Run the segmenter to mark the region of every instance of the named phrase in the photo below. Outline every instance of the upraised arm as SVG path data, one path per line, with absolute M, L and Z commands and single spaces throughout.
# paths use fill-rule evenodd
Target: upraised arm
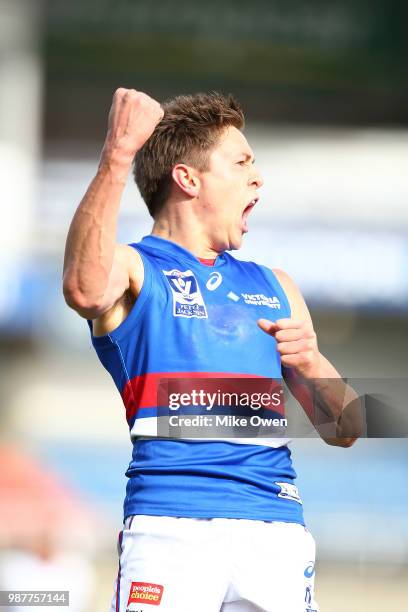
M 163 111 L 160 104 L 145 94 L 132 89 L 119 88 L 115 93 L 109 115 L 107 134 L 97 172 L 75 213 L 68 232 L 65 253 L 63 279 L 63 291 L 67 304 L 82 316 L 93 320 L 102 316 L 109 319 L 109 313 L 129 291 L 136 299 L 143 282 L 143 267 L 140 257 L 134 249 L 125 245 L 116 245 L 117 221 L 122 194 L 135 155 L 151 135 L 163 116 Z

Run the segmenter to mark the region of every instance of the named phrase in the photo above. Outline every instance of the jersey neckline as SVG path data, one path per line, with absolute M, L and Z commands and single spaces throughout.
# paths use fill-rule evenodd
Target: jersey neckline
M 140 243 L 152 248 L 158 249 L 168 253 L 172 253 L 180 257 L 181 256 L 191 262 L 201 267 L 210 267 L 206 264 L 201 262 L 200 259 L 188 250 L 180 245 L 176 243 L 158 236 L 150 234 L 143 237 Z M 221 252 L 215 259 L 214 263 L 212 267 L 222 266 L 225 262 L 225 252 Z

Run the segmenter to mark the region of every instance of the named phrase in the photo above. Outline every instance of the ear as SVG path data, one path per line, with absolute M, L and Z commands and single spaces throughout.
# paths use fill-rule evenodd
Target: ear
M 174 181 L 181 190 L 187 195 L 191 197 L 195 197 L 198 195 L 200 186 L 200 181 L 194 169 L 184 164 L 178 164 L 173 167 L 172 173 L 172 177 Z

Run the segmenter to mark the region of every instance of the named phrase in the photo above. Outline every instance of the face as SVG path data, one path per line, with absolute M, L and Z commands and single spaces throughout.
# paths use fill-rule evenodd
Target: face
M 248 217 L 259 197 L 257 191 L 262 185 L 263 181 L 255 167 L 253 153 L 245 137 L 239 129 L 230 126 L 222 135 L 217 145 L 211 152 L 209 158 L 209 167 L 207 171 L 199 173 L 200 187 L 197 202 L 199 213 L 205 226 L 209 228 L 209 236 L 211 245 L 216 251 L 235 249 L 240 248 L 244 233 L 248 232 Z

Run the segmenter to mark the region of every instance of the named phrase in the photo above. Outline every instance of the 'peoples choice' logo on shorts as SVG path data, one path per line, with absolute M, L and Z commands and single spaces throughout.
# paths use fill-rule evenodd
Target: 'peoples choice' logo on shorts
M 153 605 L 159 605 L 161 602 L 164 587 L 161 585 L 151 583 L 139 582 L 132 582 L 131 584 L 128 602 L 128 606 L 133 603 L 138 604 L 143 603 Z
M 162 270 L 167 279 L 171 289 L 173 298 L 173 316 L 207 318 L 207 313 L 205 304 L 197 281 L 192 270 L 181 271 L 174 269 L 169 271 Z

